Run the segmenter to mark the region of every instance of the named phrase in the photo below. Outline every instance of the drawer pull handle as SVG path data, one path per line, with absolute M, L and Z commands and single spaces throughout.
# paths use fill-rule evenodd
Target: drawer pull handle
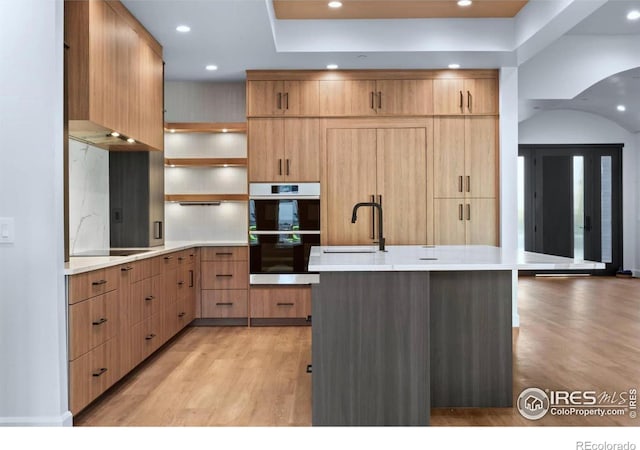
M 277 306 L 294 306 L 294 303 L 284 302 L 279 302 L 278 301 Z
M 101 279 L 103 280 L 100 280 L 92 282 L 92 285 L 95 286 L 103 285 L 107 283 L 107 280 Z
M 216 256 L 231 256 L 232 254 L 232 252 L 218 252 L 217 251 Z
M 178 257 L 178 261 L 182 261 L 186 258 L 183 257 Z
M 92 376 L 95 377 L 99 377 L 103 375 L 104 373 L 108 371 L 108 369 L 106 368 L 101 368 L 96 372 L 92 373 Z
M 108 319 L 106 318 L 100 318 L 99 320 L 92 322 L 92 325 L 97 326 L 102 324 L 108 321 Z
M 218 302 L 217 301 L 216 306 L 232 306 L 233 304 L 233 302 Z
M 184 281 L 180 281 L 176 284 L 178 284 L 178 286 L 180 286 L 184 285 Z
M 165 255 L 164 260 L 169 260 L 173 258 L 172 256 L 166 256 Z
M 182 312 L 178 314 L 178 317 L 181 318 L 185 316 L 187 314 L 184 312 Z
M 156 337 L 156 335 L 155 334 L 151 334 L 147 336 L 146 335 L 145 340 L 150 340 Z
M 216 277 L 233 277 L 233 274 L 216 274 Z
M 156 297 L 152 296 L 147 296 L 149 297 L 145 297 L 145 301 L 150 301 L 154 299 Z
M 132 266 L 129 266 L 121 268 L 122 273 L 123 272 L 127 272 L 133 270 L 133 267 Z

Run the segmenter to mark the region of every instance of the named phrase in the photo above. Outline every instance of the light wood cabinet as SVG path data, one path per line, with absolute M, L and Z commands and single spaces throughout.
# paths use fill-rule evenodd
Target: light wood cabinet
M 497 78 L 467 79 L 453 78 L 451 79 L 437 79 L 433 81 L 433 113 L 439 115 L 462 115 L 485 114 L 498 114 L 498 85 Z
M 115 290 L 69 306 L 69 359 L 73 360 L 115 336 L 118 332 L 119 322 L 119 292 Z
M 201 249 L 200 256 L 200 273 L 201 301 L 200 305 L 201 317 L 205 319 L 239 319 L 248 317 L 248 300 L 247 296 L 249 280 L 248 247 L 206 247 Z
M 412 115 L 416 116 L 432 114 L 432 80 L 396 80 L 386 79 L 384 80 L 320 80 L 320 115 L 325 117 L 348 116 L 365 116 L 386 115 L 393 116 Z
M 435 227 L 435 245 L 498 245 L 498 232 L 497 203 L 496 199 L 435 199 L 434 204 L 436 220 Z
M 163 150 L 163 72 L 162 47 L 119 1 L 90 0 L 86 1 L 65 1 L 65 42 L 69 45 L 68 56 L 68 75 L 69 135 L 109 150 Z M 113 131 L 120 133 L 120 137 L 110 136 Z M 126 142 L 126 138 L 135 139 L 135 143 Z
M 248 127 L 249 181 L 254 182 L 278 182 L 287 181 L 304 182 L 319 181 L 320 176 L 319 157 L 319 119 L 302 119 L 288 118 L 286 119 L 249 119 Z
M 319 109 L 319 86 L 318 81 L 284 81 L 280 80 L 268 81 L 255 80 L 247 82 L 247 117 L 263 117 L 283 115 L 300 116 L 317 116 Z
M 311 314 L 311 288 L 308 286 L 265 286 L 257 287 L 253 286 L 250 291 L 251 313 L 251 318 L 285 318 L 289 319 L 298 318 L 307 319 Z
M 368 207 L 359 209 L 357 223 L 351 224 L 352 209 L 357 202 L 382 202 L 384 215 L 383 226 L 387 245 L 428 244 L 427 225 L 427 141 L 426 128 L 412 128 L 392 127 L 386 128 L 327 128 L 326 159 L 326 209 L 327 213 L 325 245 L 371 245 L 377 242 L 378 230 L 377 212 Z

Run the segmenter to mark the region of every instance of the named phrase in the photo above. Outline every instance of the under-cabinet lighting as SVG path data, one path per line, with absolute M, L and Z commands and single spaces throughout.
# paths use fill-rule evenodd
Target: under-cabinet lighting
M 177 131 L 174 129 L 170 129 L 169 131 L 170 133 L 174 133 Z
M 170 167 L 174 168 L 177 166 L 175 164 L 171 164 Z
M 195 201 L 191 202 L 187 201 L 180 201 L 182 202 L 177 202 L 182 206 L 220 206 L 221 202 L 220 201 L 202 202 Z
M 186 33 L 190 31 L 191 29 L 189 26 L 185 25 L 180 25 L 176 27 L 176 31 L 183 33 Z
M 338 65 L 336 64 L 329 64 L 325 67 L 330 70 L 334 70 L 338 68 Z
M 115 131 L 109 134 L 113 137 L 117 137 L 116 138 L 120 136 L 121 135 L 117 132 Z
M 228 164 L 224 164 L 223 167 L 225 167 L 225 168 L 230 166 Z
M 463 7 L 469 6 L 473 3 L 472 2 L 471 0 L 459 0 L 457 3 L 457 5 Z
M 206 68 L 206 70 L 211 71 L 215 71 L 219 68 L 215 65 L 208 65 L 204 68 Z
M 616 109 L 621 112 L 627 111 L 626 110 L 626 106 L 624 105 L 617 105 Z
M 460 68 L 460 64 L 454 63 L 450 64 L 448 66 L 449 69 L 458 69 Z
M 227 133 L 229 130 L 226 128 L 224 128 L 220 131 L 222 131 L 222 133 Z
M 632 10 L 626 16 L 628 20 L 632 20 L 632 21 L 640 19 L 640 11 L 638 10 Z
M 338 1 L 330 1 L 328 4 L 329 7 L 332 8 L 338 8 L 342 7 L 342 2 Z
M 574 273 L 550 273 L 546 274 L 535 274 L 535 277 L 556 278 L 564 278 L 583 277 L 588 277 L 592 276 L 590 274 L 578 273 L 572 274 Z
M 128 137 L 127 142 L 132 144 L 136 142 L 135 141 L 133 138 L 129 138 Z

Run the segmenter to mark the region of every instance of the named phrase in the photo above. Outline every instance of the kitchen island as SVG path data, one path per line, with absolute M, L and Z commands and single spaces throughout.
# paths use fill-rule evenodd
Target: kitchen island
M 513 270 L 533 268 L 599 268 L 599 264 L 530 253 L 511 257 L 495 246 L 388 246 L 384 253 L 373 247 L 313 247 L 308 270 L 320 273 L 320 283 L 312 288 L 313 335 L 312 342 L 313 396 L 312 425 L 338 426 L 343 425 L 379 426 L 429 425 L 430 407 L 511 407 L 513 402 L 512 383 L 512 276 Z

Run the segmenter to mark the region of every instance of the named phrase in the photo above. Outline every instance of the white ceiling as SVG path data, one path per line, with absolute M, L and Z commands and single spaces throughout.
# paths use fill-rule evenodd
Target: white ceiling
M 377 68 L 443 68 L 455 61 L 465 68 L 483 68 L 516 66 L 518 48 L 536 52 L 562 35 L 638 35 L 640 48 L 640 21 L 628 22 L 625 16 L 630 9 L 640 9 L 640 0 L 533 0 L 513 19 L 439 19 L 283 21 L 274 18 L 271 0 L 122 0 L 125 5 L 157 39 L 164 48 L 166 80 L 221 81 L 244 80 L 246 69 L 324 69 L 327 64 L 336 62 L 342 69 Z M 547 109 L 574 109 L 596 113 L 613 120 L 634 133 L 640 130 L 640 71 L 631 71 L 595 84 L 572 100 L 550 100 L 526 102 L 536 112 Z M 178 33 L 175 29 L 180 23 L 191 26 L 191 33 Z M 621 102 L 628 107 L 623 115 L 614 109 Z M 207 64 L 216 64 L 220 69 L 213 72 L 204 70 Z M 563 30 L 558 23 L 567 23 Z

